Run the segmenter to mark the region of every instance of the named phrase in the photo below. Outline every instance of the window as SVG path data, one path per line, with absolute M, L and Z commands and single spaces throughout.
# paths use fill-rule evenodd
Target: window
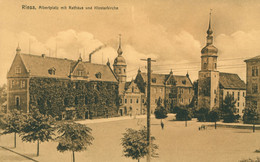
M 215 97 L 214 102 L 216 105 L 217 100 Z
M 76 75 L 81 76 L 83 76 L 84 72 L 85 71 L 79 70 L 78 69 L 78 74 Z
M 88 98 L 89 97 L 85 96 L 85 105 L 89 104 L 88 103 Z
M 229 92 L 227 92 L 227 95 L 229 95 Z
M 96 78 L 101 79 L 101 73 L 99 72 L 95 74 Z
M 238 92 L 238 102 L 240 99 L 240 92 Z
M 216 90 L 214 90 L 214 94 L 216 94 Z
M 142 103 L 144 103 L 144 99 L 142 99 Z
M 132 87 L 132 92 L 134 92 L 134 87 Z
M 234 92 L 232 92 L 232 96 L 234 97 Z
M 127 99 L 125 99 L 125 103 L 127 103 Z
M 17 108 L 20 106 L 20 96 L 15 96 L 15 104 Z
M 206 64 L 205 62 L 203 66 L 205 70 L 207 67 L 207 63 Z
M 239 107 L 239 102 L 237 102 L 237 107 Z
M 125 68 L 124 70 L 124 74 L 126 72 Z
M 48 72 L 50 75 L 55 75 L 55 73 L 56 69 L 53 67 L 49 69 Z
M 136 99 L 136 103 L 140 102 L 138 101 L 140 100 Z
M 16 67 L 15 70 L 16 75 L 17 74 L 21 74 L 21 67 Z
M 252 92 L 254 93 L 258 93 L 258 84 L 257 83 L 253 83 L 252 86 Z
M 252 66 L 252 76 L 258 76 L 258 67 L 256 66 Z
M 25 86 L 25 81 L 21 81 L 21 85 L 20 83 L 21 88 L 24 88 Z
M 215 63 L 215 70 L 217 67 L 217 63 Z
M 245 97 L 245 93 L 243 91 L 243 97 Z
M 121 74 L 121 68 L 119 68 L 119 74 Z
M 182 84 L 186 85 L 184 84 L 186 84 L 186 80 L 182 80 Z
M 95 98 L 95 104 L 99 103 L 98 102 L 98 98 L 96 96 Z
M 67 106 L 68 106 L 69 103 L 68 98 L 65 98 L 64 101 L 64 105 Z
M 181 100 L 182 104 L 184 100 L 183 101 L 183 97 Z
M 132 99 L 130 99 L 130 103 L 132 103 Z
M 191 88 L 189 88 L 189 93 L 191 93 Z
M 75 105 L 78 105 L 78 97 L 76 95 L 75 100 Z
M 13 79 L 11 82 L 11 88 L 13 88 L 15 84 L 15 81 Z
M 152 78 L 152 83 L 156 83 L 156 78 Z

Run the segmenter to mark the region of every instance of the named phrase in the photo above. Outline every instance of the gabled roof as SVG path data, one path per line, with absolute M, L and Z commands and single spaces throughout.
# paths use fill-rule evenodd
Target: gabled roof
M 132 81 L 130 82 L 126 82 L 125 85 L 125 89 L 126 91 L 129 87 Z
M 176 82 L 176 86 L 179 87 L 177 86 L 182 87 L 193 87 L 191 82 L 189 78 L 186 76 L 177 75 L 173 75 L 173 77 Z
M 68 78 L 68 77 L 70 73 L 70 64 L 74 61 L 72 60 L 62 59 L 58 58 L 48 57 L 46 56 L 44 57 L 36 55 L 26 54 L 20 54 L 20 55 L 27 70 L 30 74 L 30 76 L 49 77 L 64 78 Z M 48 70 L 53 67 L 56 69 L 55 74 L 56 75 L 49 75 Z
M 219 82 L 221 87 L 225 89 L 239 89 L 244 90 L 246 89 L 246 85 L 242 79 L 241 81 L 241 78 L 236 74 L 230 73 L 226 73 L 220 72 L 219 75 Z
M 244 59 L 245 62 L 254 61 L 260 61 L 260 55 L 259 55 L 257 56 L 256 56 L 252 58 L 245 60 Z
M 135 82 L 134 81 L 133 79 L 131 82 L 126 82 L 125 87 L 126 87 L 125 90 L 126 94 L 127 92 L 130 93 L 128 92 L 135 93 L 140 93 L 141 92 L 139 88 Z M 136 88 L 134 90 L 134 92 L 131 91 L 133 90 L 129 88 L 133 88 L 132 87 Z
M 176 86 L 179 87 L 192 87 L 192 84 L 190 80 L 187 76 L 178 75 L 162 74 L 152 74 L 151 76 L 151 80 L 155 79 L 156 79 L 156 83 L 154 83 L 151 81 L 151 85 L 165 85 L 165 82 L 170 78 L 168 77 L 173 76 L 173 78 L 176 82 Z M 143 77 L 144 82 L 147 82 L 147 74 L 145 73 L 141 73 L 142 79 Z
M 43 77 L 49 77 L 62 78 L 69 79 L 70 72 L 75 70 L 78 61 L 77 61 L 66 59 L 50 57 L 44 56 L 46 57 L 44 57 L 36 55 L 26 54 L 20 54 L 24 64 L 25 65 L 28 72 L 30 72 L 30 76 Z M 85 65 L 84 66 L 89 73 L 89 79 L 90 81 L 94 80 L 105 81 L 110 81 L 117 82 L 117 80 L 114 75 L 113 73 L 107 65 L 97 64 L 86 62 L 81 62 Z M 55 75 L 50 75 L 48 72 L 49 68 L 50 69 L 52 68 L 56 68 Z M 95 74 L 99 72 L 102 74 L 101 79 L 96 78 Z
M 165 82 L 168 77 L 168 75 L 164 74 L 156 74 L 152 73 L 151 76 L 151 80 L 156 79 L 156 83 L 155 83 L 151 81 L 151 84 L 154 85 L 164 85 Z M 147 73 L 141 73 L 141 75 L 144 81 L 147 82 Z

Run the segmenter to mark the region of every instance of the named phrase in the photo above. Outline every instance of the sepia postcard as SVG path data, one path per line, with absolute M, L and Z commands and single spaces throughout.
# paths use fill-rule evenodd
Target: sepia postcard
M 47 162 L 87 161 L 96 162 L 128 162 L 133 161 L 178 162 L 260 162 L 260 80 L 258 70 L 260 66 L 260 1 L 256 0 L 99 0 L 0 0 L 0 153 L 0 162 L 32 161 Z

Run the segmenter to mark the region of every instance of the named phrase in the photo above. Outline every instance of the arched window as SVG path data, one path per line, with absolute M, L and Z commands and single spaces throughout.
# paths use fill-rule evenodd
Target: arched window
M 65 98 L 64 101 L 64 105 L 67 106 L 68 106 L 69 103 L 68 98 Z
M 16 107 L 19 107 L 20 105 L 20 98 L 21 97 L 17 96 L 15 98 L 15 103 Z
M 75 105 L 78 105 L 78 97 L 76 95 L 75 100 Z
M 207 67 L 207 63 L 206 64 L 205 62 L 203 66 L 205 70 Z
M 89 104 L 88 103 L 88 99 L 86 95 L 85 97 L 85 105 Z
M 217 69 L 217 63 L 215 63 L 215 69 Z
M 95 104 L 99 103 L 98 102 L 98 98 L 96 96 L 95 98 Z

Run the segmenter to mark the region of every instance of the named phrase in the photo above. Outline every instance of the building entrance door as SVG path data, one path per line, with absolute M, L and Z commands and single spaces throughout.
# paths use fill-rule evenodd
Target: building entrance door
M 89 119 L 89 111 L 86 111 L 85 114 L 85 119 Z
M 123 111 L 124 110 L 120 109 L 120 116 L 123 116 Z

